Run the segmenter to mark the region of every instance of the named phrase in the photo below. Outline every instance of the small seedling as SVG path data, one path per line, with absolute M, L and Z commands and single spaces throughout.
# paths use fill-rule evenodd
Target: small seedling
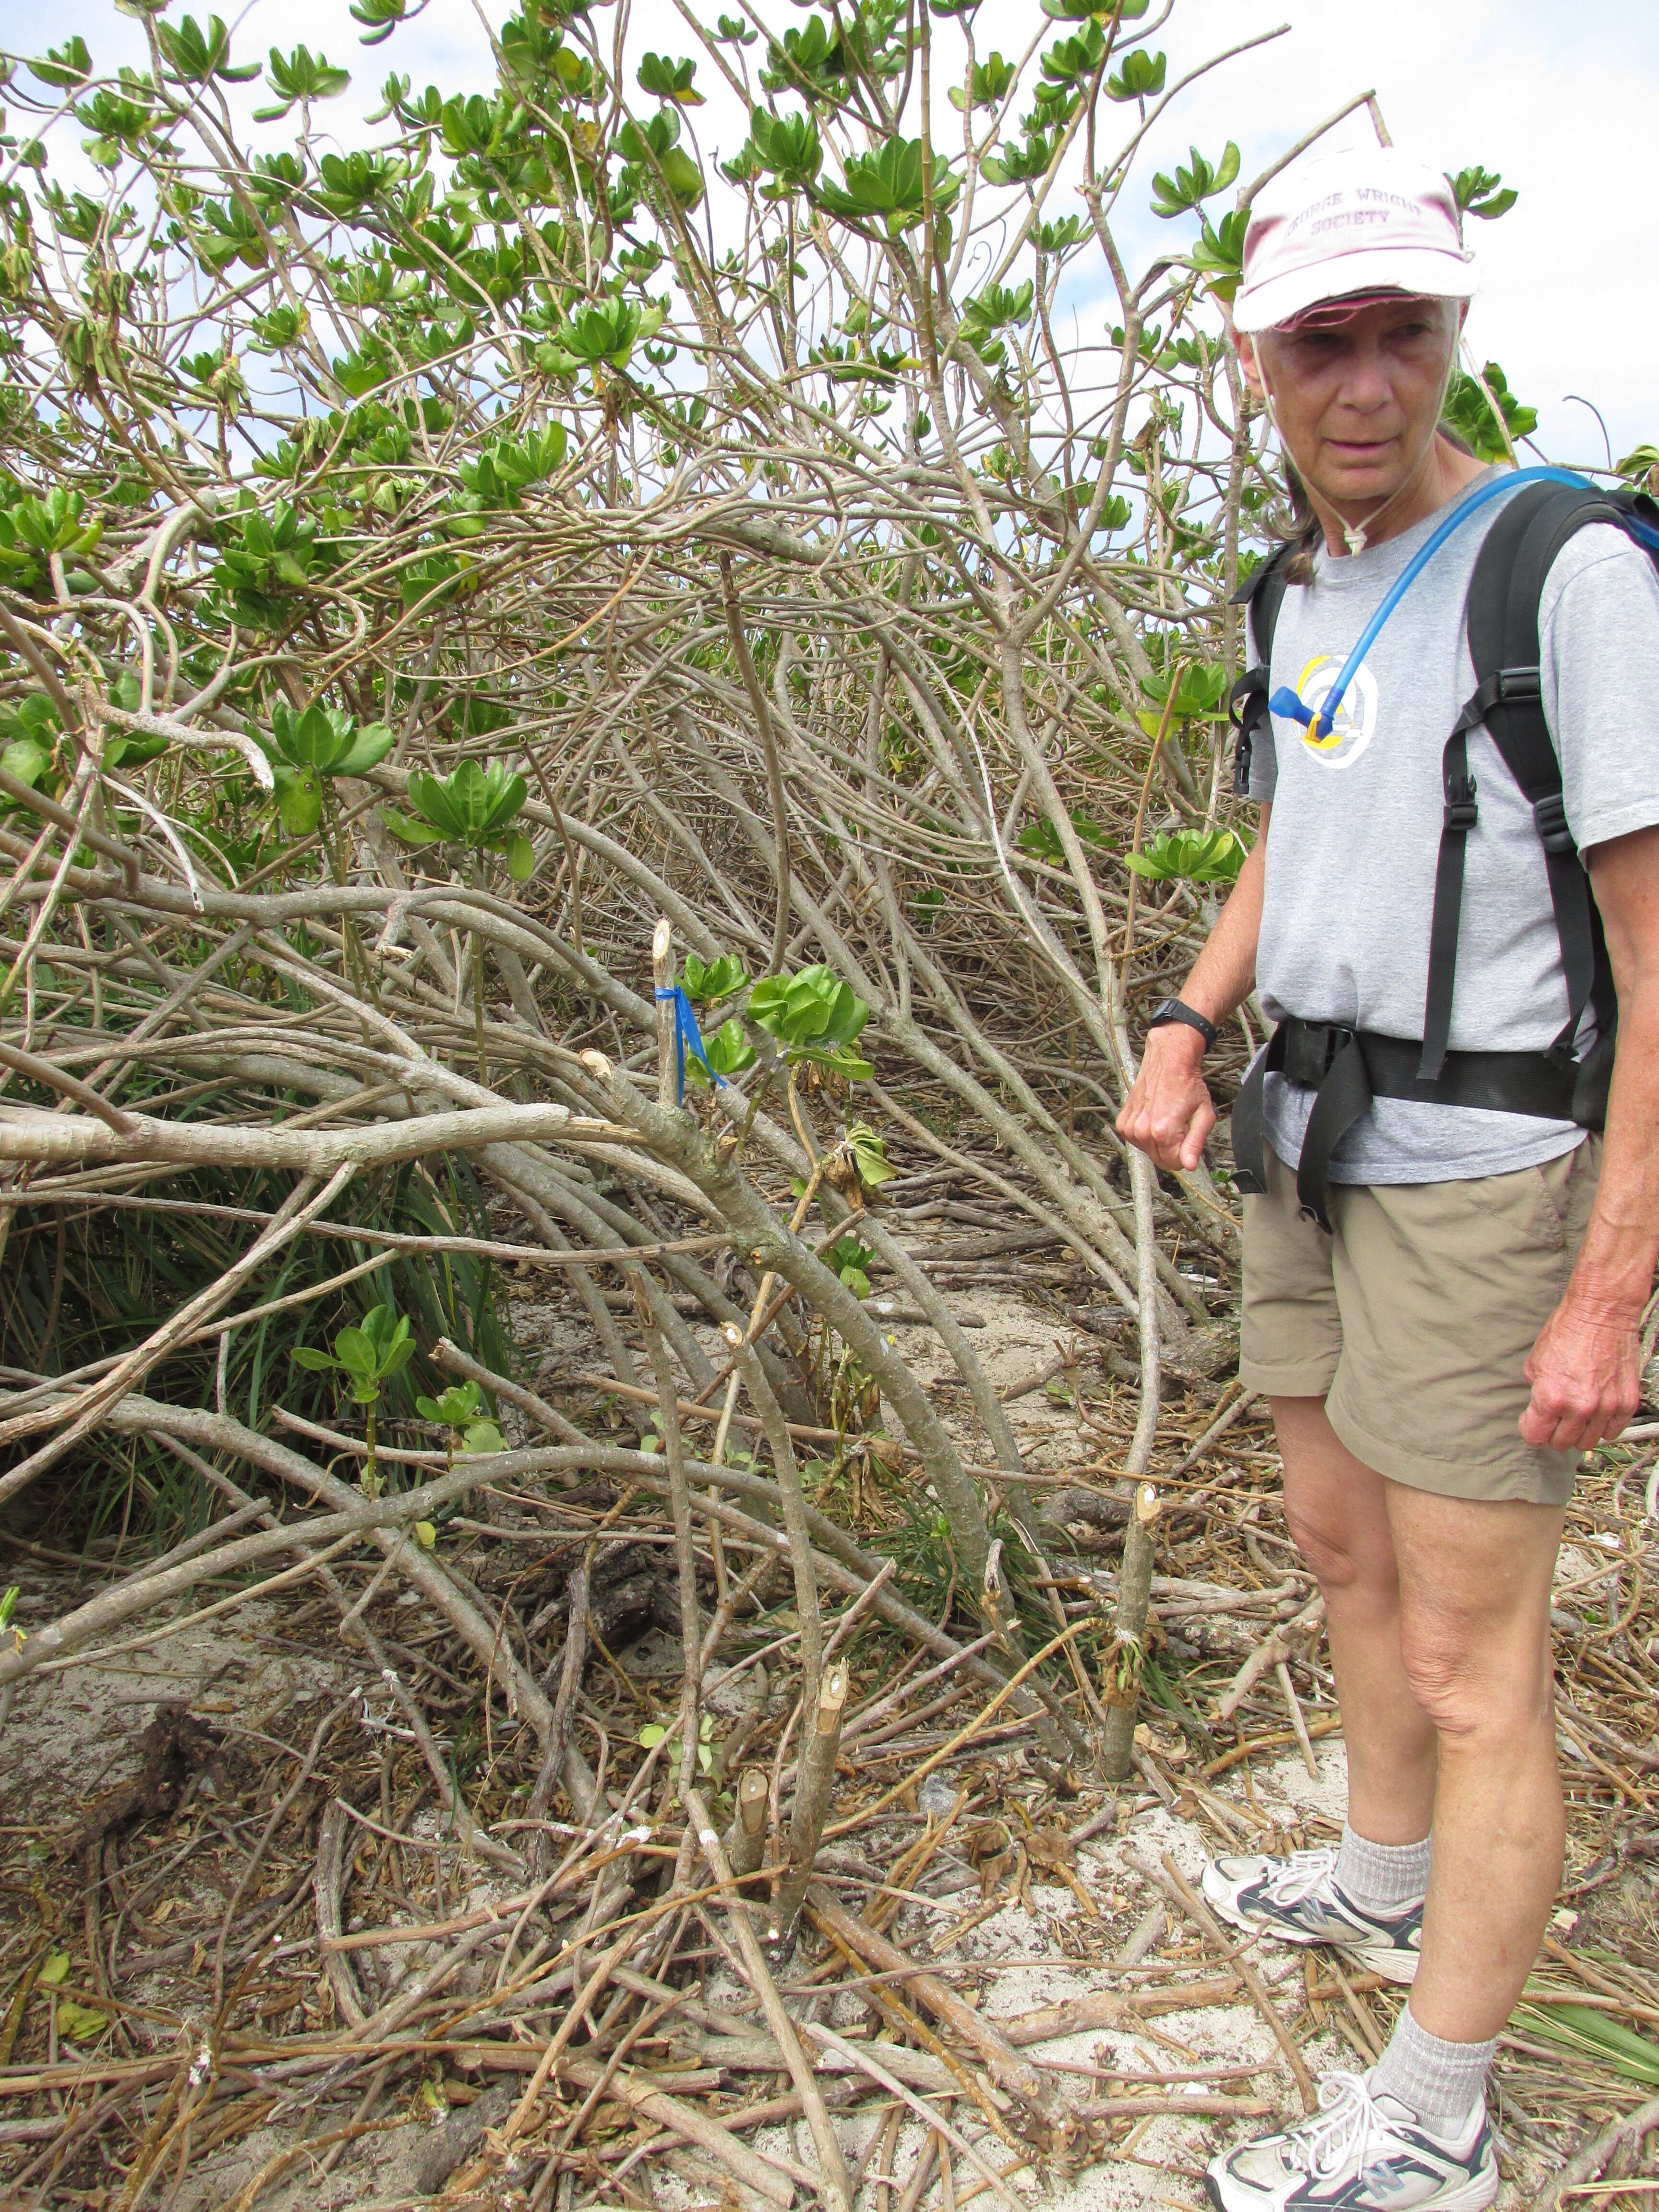
M 647 1752 L 668 1738 L 667 1753 L 672 1769 L 677 1773 L 683 1754 L 683 1737 L 677 1724 L 672 1729 L 664 1723 L 652 1723 L 641 1727 L 635 1740 Z M 710 1772 L 714 1756 L 714 1719 L 710 1714 L 701 1715 L 697 1759 L 700 1773 Z
M 856 1236 L 849 1232 L 838 1239 L 827 1255 L 828 1261 L 843 1285 L 861 1301 L 870 1296 L 871 1287 L 868 1269 L 875 1256 L 873 1252 L 863 1245 Z
M 398 1316 L 389 1304 L 372 1308 L 360 1328 L 347 1328 L 336 1334 L 333 1357 L 313 1347 L 298 1346 L 292 1354 L 295 1364 L 309 1371 L 339 1370 L 349 1377 L 353 1400 L 365 1408 L 366 1457 L 362 1480 L 363 1493 L 372 1500 L 380 1495 L 375 1433 L 376 1414 L 383 1384 L 406 1367 L 416 1350 L 407 1317 Z
M 457 1449 L 474 1456 L 501 1452 L 507 1448 L 498 1425 L 488 1411 L 481 1387 L 473 1380 L 448 1386 L 436 1401 L 422 1395 L 416 1399 L 416 1410 L 422 1419 L 444 1425 L 450 1432 L 447 1447 L 452 1461 Z

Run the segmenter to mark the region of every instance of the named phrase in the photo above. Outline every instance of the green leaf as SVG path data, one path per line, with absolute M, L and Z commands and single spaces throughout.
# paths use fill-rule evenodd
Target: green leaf
M 1159 832 L 1140 853 L 1125 855 L 1125 865 L 1144 878 L 1164 881 L 1185 880 L 1198 885 L 1231 884 L 1237 879 L 1249 851 L 1233 830 L 1218 829 L 1211 831 L 1185 830 Z
M 0 754 L 0 768 L 15 779 L 33 789 L 37 788 L 52 766 L 52 750 L 35 738 L 25 737 L 13 739 Z M 17 803 L 5 800 L 7 805 Z
M 1194 664 L 1183 670 L 1176 690 L 1170 720 L 1179 722 L 1193 720 L 1226 720 L 1229 710 L 1230 687 L 1224 668 Z M 1167 672 L 1152 671 L 1142 682 L 1144 694 L 1158 703 L 1160 712 L 1156 715 L 1140 717 L 1150 735 L 1155 735 L 1162 722 L 1162 709 L 1170 698 L 1170 674 Z
M 1030 320 L 1034 297 L 1034 281 L 1026 279 L 1017 288 L 997 284 L 963 302 L 959 325 L 963 337 L 991 366 L 1000 366 L 1006 353 L 1004 345 L 992 335 L 1000 329 L 1023 325 Z
M 40 1972 L 37 1979 L 42 1987 L 51 1988 L 61 1985 L 66 1978 L 71 1961 L 68 1952 L 58 1951 L 49 1954 Z
M 668 1727 L 659 1723 L 652 1723 L 643 1725 L 638 1732 L 635 1741 L 647 1750 L 652 1749 L 665 1740 L 669 1734 Z
M 460 1429 L 477 1419 L 484 1403 L 481 1385 L 473 1381 L 448 1386 L 438 1400 L 418 1395 L 416 1401 L 417 1413 L 423 1419 Z
M 435 844 L 443 842 L 444 833 L 427 822 L 411 817 L 388 805 L 383 805 L 380 811 L 385 825 L 404 843 L 418 847 Z
M 1520 2004 L 1515 2014 L 1516 2021 L 1552 2043 L 1593 2060 L 1627 2079 L 1650 2085 L 1659 2084 L 1659 2045 L 1595 2009 L 1580 2004 L 1531 2002 Z
M 379 1357 L 375 1346 L 363 1329 L 349 1326 L 337 1334 L 334 1342 L 335 1353 L 339 1363 L 355 1379 L 378 1379 Z
M 741 1022 L 733 1015 L 704 1039 L 706 1055 L 714 1075 L 729 1079 L 755 1064 L 757 1054 L 746 1041 Z M 687 1073 L 699 1084 L 707 1086 L 709 1079 L 694 1058 L 687 1054 Z
M 1054 21 L 1073 21 L 1097 17 L 1107 21 L 1136 20 L 1147 14 L 1152 0 L 1042 0 L 1042 12 Z
M 818 198 L 828 210 L 845 220 L 870 223 L 882 222 L 889 235 L 896 237 L 923 219 L 922 141 L 894 136 L 873 152 L 848 157 L 844 166 L 844 185 L 840 187 L 826 183 L 818 187 Z M 936 149 L 932 157 L 932 200 L 934 215 L 943 215 L 953 205 L 960 190 L 960 179 Z
M 483 1419 L 468 1424 L 464 1432 L 463 1442 L 465 1452 L 473 1455 L 484 1455 L 501 1453 L 507 1448 L 500 1429 L 493 1420 Z
M 816 122 L 811 113 L 793 117 L 779 117 L 756 105 L 750 114 L 750 144 L 759 167 L 776 177 L 780 185 L 811 186 L 822 166 L 823 149 Z
M 860 1183 L 867 1189 L 874 1189 L 894 1179 L 898 1171 L 886 1158 L 884 1139 L 867 1124 L 861 1121 L 850 1126 L 846 1140 L 852 1155 Z
M 366 46 L 374 46 L 385 42 L 398 25 L 408 19 L 408 0 L 352 0 L 350 12 L 354 20 L 367 27 L 360 42 Z
M 437 1537 L 436 1525 L 429 1520 L 420 1520 L 414 1524 L 414 1534 L 417 1543 L 422 1549 L 429 1551 L 434 1548 Z
M 1479 457 L 1492 463 L 1508 459 L 1510 445 L 1528 436 L 1537 425 L 1537 410 L 1522 405 L 1509 391 L 1504 373 L 1498 363 L 1488 362 L 1482 370 L 1491 402 L 1477 378 L 1460 371 L 1454 376 L 1443 410 L 1443 419 L 1462 436 Z M 1509 444 L 1500 431 L 1492 403 L 1495 403 L 1508 434 Z
M 330 773 L 350 748 L 351 719 L 338 710 L 327 709 L 313 702 L 296 719 L 287 719 L 279 705 L 273 712 L 273 738 L 285 757 L 297 766 Z
M 299 1346 L 292 1351 L 290 1357 L 293 1363 L 306 1370 L 316 1372 L 337 1370 L 342 1364 L 331 1356 L 314 1347 Z
M 443 781 L 418 770 L 410 775 L 407 794 L 422 818 L 436 835 L 478 852 L 507 842 L 510 825 L 528 793 L 525 778 L 493 762 L 486 769 L 469 757 Z
M 1018 76 L 1018 66 L 1005 60 L 1000 52 L 993 52 L 985 63 L 974 66 L 966 87 L 950 88 L 948 95 L 951 103 L 960 112 L 972 108 L 994 108 L 999 106 L 1012 86 Z
M 1167 65 L 1166 56 L 1161 52 L 1153 56 L 1138 48 L 1126 54 L 1121 70 L 1108 77 L 1105 87 L 1109 97 L 1117 101 L 1150 98 L 1161 94 L 1164 88 Z
M 57 88 L 66 90 L 89 81 L 93 74 L 93 62 L 85 39 L 77 33 L 68 40 L 63 46 L 51 48 L 44 59 L 29 61 L 27 64 L 33 76 Z
M 689 952 L 684 960 L 682 981 L 688 997 L 697 1004 L 714 1003 L 731 995 L 748 983 L 749 976 L 739 955 L 723 954 L 707 966 L 695 952 Z
M 109 2025 L 108 2015 L 70 2000 L 59 1998 L 56 2008 L 58 2027 L 61 2034 L 77 2043 L 90 2042 L 104 2033 Z
M 1065 848 L 1057 827 L 1045 817 L 1025 824 L 1015 842 L 1021 851 L 1055 866 L 1066 866 Z M 1071 810 L 1070 819 L 1073 830 L 1082 843 L 1103 850 L 1113 848 L 1114 840 L 1083 810 Z
M 272 763 L 274 793 L 279 819 L 284 830 L 292 837 L 306 837 L 314 833 L 320 823 L 323 801 L 321 781 L 313 771 L 295 769 L 282 763 Z
M 1054 149 L 1042 132 L 1030 132 L 1023 148 L 1006 142 L 998 155 L 987 155 L 981 164 L 982 173 L 988 181 L 997 185 L 1037 181 L 1045 176 L 1053 160 Z
M 1153 213 L 1165 220 L 1199 206 L 1202 201 L 1225 188 L 1238 175 L 1242 159 L 1237 144 L 1229 140 L 1218 167 L 1212 167 L 1194 146 L 1191 149 L 1191 167 L 1177 167 L 1173 179 L 1161 173 L 1153 179 Z
M 345 92 L 350 82 L 349 71 L 331 66 L 321 54 L 313 58 L 308 48 L 301 44 L 285 59 L 276 47 L 270 48 L 266 76 L 276 103 L 254 111 L 255 120 L 277 120 L 285 116 L 295 103 L 332 99 Z
M 814 964 L 787 978 L 769 978 L 756 985 L 748 1006 L 749 1018 L 785 1047 L 785 1057 L 793 1063 L 811 1060 L 833 1067 L 844 1073 L 854 1065 L 863 1070 L 866 1063 L 852 1060 L 848 1049 L 865 1028 L 870 1008 L 825 965 Z
M 593 368 L 607 364 L 619 370 L 626 368 L 635 345 L 652 337 L 665 319 L 661 307 L 642 308 L 637 301 L 609 295 L 577 309 L 556 327 L 553 336 L 536 347 L 537 363 L 552 374 L 568 374 L 582 368 Z
M 1226 215 L 1213 228 L 1206 216 L 1201 222 L 1200 242 L 1186 264 L 1206 278 L 1208 293 L 1219 300 L 1231 301 L 1242 280 L 1243 241 L 1249 222 L 1249 210 L 1238 210 Z
M 535 866 L 535 851 L 532 838 L 521 832 L 514 832 L 507 842 L 506 849 L 508 876 L 514 881 L 521 883 L 528 880 L 533 873 Z
M 702 104 L 703 96 L 693 89 L 696 63 L 689 59 L 675 61 L 653 52 L 645 54 L 636 76 L 641 88 L 653 96 L 686 106 Z
M 395 743 L 395 733 L 385 723 L 370 723 L 357 731 L 343 757 L 337 762 L 331 772 L 336 775 L 362 776 L 385 757 Z
M 204 84 L 216 76 L 228 82 L 245 82 L 259 76 L 258 62 L 233 69 L 229 62 L 230 31 L 217 15 L 210 16 L 205 33 L 191 16 L 186 15 L 176 30 L 161 21 L 155 25 L 158 45 L 173 75 L 185 82 Z
M 1518 197 L 1516 190 L 1502 187 L 1500 175 L 1476 166 L 1466 168 L 1449 179 L 1459 210 L 1484 220 L 1493 220 L 1501 216 L 1515 205 Z

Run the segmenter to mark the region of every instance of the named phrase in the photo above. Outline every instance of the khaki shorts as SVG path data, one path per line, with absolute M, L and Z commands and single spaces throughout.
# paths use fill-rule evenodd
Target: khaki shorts
M 1589 1221 L 1601 1164 L 1601 1139 L 1594 1137 L 1545 1165 L 1482 1179 L 1401 1186 L 1331 1186 L 1333 1237 L 1299 1216 L 1293 1172 L 1267 1149 L 1267 1194 L 1244 1199 L 1241 1380 L 1266 1395 L 1322 1398 L 1337 1437 L 1358 1458 L 1385 1477 L 1430 1492 L 1465 1498 L 1565 1504 L 1579 1455 L 1527 1445 L 1517 1429 L 1531 1394 L 1522 1368 L 1544 1324 L 1560 1300 Z

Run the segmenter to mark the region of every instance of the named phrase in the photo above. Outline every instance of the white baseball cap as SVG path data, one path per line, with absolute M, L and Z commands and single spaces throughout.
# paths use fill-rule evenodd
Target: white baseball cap
M 1462 243 L 1461 215 L 1446 176 L 1397 149 L 1376 147 L 1301 160 L 1269 185 L 1252 207 L 1244 244 L 1243 281 L 1231 309 L 1234 328 L 1250 334 L 1285 325 L 1322 302 L 1376 291 L 1467 301 L 1478 288 L 1474 254 Z

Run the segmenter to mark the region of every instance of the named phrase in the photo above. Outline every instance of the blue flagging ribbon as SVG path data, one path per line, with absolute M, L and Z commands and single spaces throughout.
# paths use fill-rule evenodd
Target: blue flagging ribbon
M 675 1011 L 678 1088 L 678 1102 L 683 1103 L 685 1086 L 685 1061 L 688 1049 L 712 1082 L 726 1088 L 726 1079 L 716 1073 L 709 1062 L 693 1007 L 682 986 L 677 983 L 669 987 L 657 987 L 654 995 L 658 1002 L 674 1004 Z
M 1386 623 L 1417 577 L 1445 543 L 1474 512 L 1492 499 L 1528 482 L 1552 481 L 1589 490 L 1597 488 L 1579 472 L 1550 465 L 1536 465 L 1504 473 L 1495 481 L 1479 486 L 1456 505 L 1417 552 L 1382 600 L 1317 710 L 1306 704 L 1294 690 L 1283 685 L 1269 697 L 1270 711 L 1308 727 L 1316 739 L 1329 736 L 1346 696 L 1365 657 Z M 1622 525 L 1650 550 L 1659 553 L 1659 532 L 1632 515 Z

